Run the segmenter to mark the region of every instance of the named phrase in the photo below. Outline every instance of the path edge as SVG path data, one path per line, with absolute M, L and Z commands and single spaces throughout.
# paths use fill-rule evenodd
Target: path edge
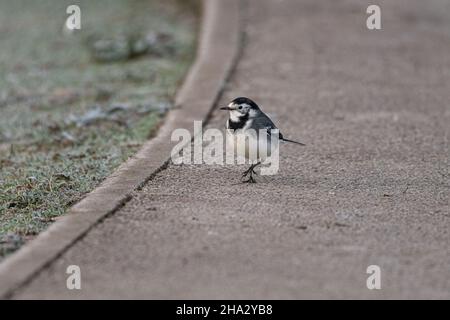
M 227 80 L 235 67 L 239 56 L 243 31 L 242 22 L 240 15 L 242 0 L 202 0 L 202 11 L 199 38 L 195 60 L 176 95 L 175 102 L 176 108 L 168 113 L 163 124 L 155 137 L 145 143 L 138 153 L 121 165 L 102 183 L 78 203 L 69 209 L 68 212 L 31 241 L 0 263 L 0 299 L 11 299 L 15 292 L 31 281 L 38 274 L 88 233 L 93 227 L 125 205 L 132 197 L 132 193 L 140 188 L 168 165 L 173 145 L 170 141 L 172 131 L 177 128 L 186 128 L 193 134 L 193 121 L 207 121 L 223 91 Z

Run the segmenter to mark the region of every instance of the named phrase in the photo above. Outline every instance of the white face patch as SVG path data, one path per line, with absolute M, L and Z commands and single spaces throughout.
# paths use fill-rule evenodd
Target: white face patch
M 257 111 L 252 109 L 250 105 L 245 103 L 237 105 L 238 104 L 231 103 L 230 102 L 229 107 L 235 110 L 230 111 L 230 117 L 232 121 L 237 121 L 242 117 L 248 114 L 250 117 L 255 116 L 257 115 Z
M 244 116 L 243 114 L 236 110 L 232 110 L 231 112 L 230 110 L 230 117 L 231 121 L 236 122 L 238 122 L 240 117 Z
M 231 121 L 235 122 L 239 122 L 241 118 L 245 116 L 247 112 L 246 111 L 250 106 L 246 104 L 239 105 L 232 103 L 231 102 L 228 106 L 234 110 L 231 110 L 230 113 L 230 117 Z

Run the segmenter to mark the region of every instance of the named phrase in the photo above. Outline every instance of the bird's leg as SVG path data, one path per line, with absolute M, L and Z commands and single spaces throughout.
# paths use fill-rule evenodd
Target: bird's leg
M 247 177 L 245 176 L 249 175 L 249 179 L 242 182 L 247 183 L 256 183 L 256 181 L 253 177 L 253 174 L 257 175 L 257 174 L 254 170 L 255 167 L 261 164 L 259 161 L 258 163 L 254 164 L 251 165 L 249 169 L 248 169 L 243 173 L 242 177 Z
M 244 177 L 248 175 L 248 174 L 252 175 L 250 174 L 256 174 L 257 176 L 257 174 L 254 170 L 254 168 L 257 168 L 255 167 L 261 164 L 259 161 L 258 163 L 254 164 L 251 165 L 250 168 L 243 172 L 242 177 Z
M 257 175 L 256 171 L 253 170 L 257 167 L 257 166 L 261 164 L 261 162 L 257 162 L 257 163 L 253 165 L 252 172 L 253 173 L 256 175 Z
M 246 177 L 249 173 L 253 171 L 254 166 L 252 165 L 251 164 L 250 168 L 243 172 L 242 177 Z

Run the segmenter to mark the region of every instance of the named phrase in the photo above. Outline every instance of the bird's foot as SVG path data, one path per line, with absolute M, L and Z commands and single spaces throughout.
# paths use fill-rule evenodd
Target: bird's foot
M 256 181 L 251 174 L 250 177 L 246 180 L 241 181 L 244 183 L 256 183 Z

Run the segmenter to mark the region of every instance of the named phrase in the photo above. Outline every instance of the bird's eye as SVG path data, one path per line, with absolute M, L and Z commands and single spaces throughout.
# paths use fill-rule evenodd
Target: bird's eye
M 241 106 L 239 106 L 238 109 L 240 110 L 244 107 Z

